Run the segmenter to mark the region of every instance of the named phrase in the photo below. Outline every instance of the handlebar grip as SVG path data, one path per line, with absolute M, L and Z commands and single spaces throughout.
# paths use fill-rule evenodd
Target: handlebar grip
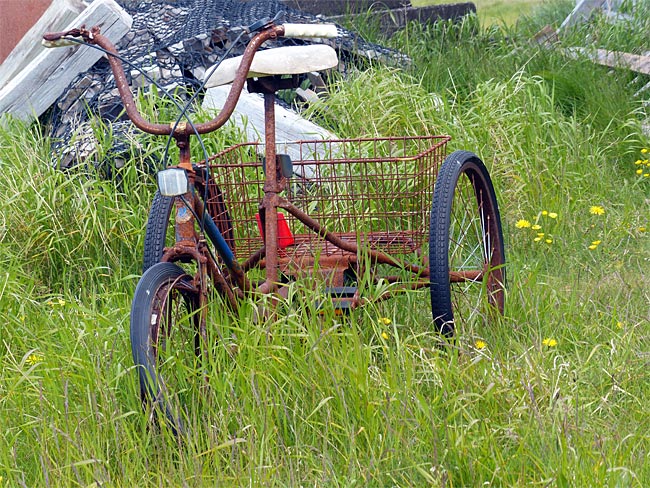
M 70 40 L 69 38 L 61 37 L 60 39 L 52 40 L 42 39 L 41 42 L 42 45 L 47 48 L 55 48 L 62 47 L 75 46 L 80 43 Z
M 336 25 L 332 24 L 302 24 L 288 23 L 283 25 L 284 29 L 284 37 L 301 38 L 333 38 L 338 37 L 338 31 Z
M 91 36 L 91 31 L 86 30 L 84 26 L 79 27 L 62 32 L 48 32 L 44 33 L 41 41 L 43 46 L 47 48 L 52 48 L 79 45 L 80 41 L 75 42 L 74 38 L 83 38 Z

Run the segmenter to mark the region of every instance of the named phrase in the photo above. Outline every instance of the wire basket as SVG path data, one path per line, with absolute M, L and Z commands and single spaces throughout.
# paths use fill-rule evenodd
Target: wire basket
M 418 251 L 427 235 L 435 178 L 445 155 L 445 148 L 450 136 L 422 136 L 417 137 L 351 139 L 306 141 L 277 144 L 277 153 L 290 156 L 292 173 L 281 195 L 339 237 L 390 254 L 404 254 Z M 263 240 L 256 217 L 263 196 L 264 176 L 264 143 L 247 143 L 230 147 L 210 159 L 212 183 L 217 185 L 228 211 L 212 217 L 223 227 L 232 225 L 235 256 L 244 260 L 263 247 Z M 284 210 L 284 217 L 293 236 L 291 245 L 284 249 L 284 253 L 334 254 L 343 252 L 306 227 L 303 223 Z

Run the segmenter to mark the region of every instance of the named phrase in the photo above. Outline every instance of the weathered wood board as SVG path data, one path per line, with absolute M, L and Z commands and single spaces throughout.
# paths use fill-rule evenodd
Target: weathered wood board
M 5 60 L 0 66 L 0 89 L 4 86 L 16 75 L 21 71 L 45 49 L 41 44 L 42 33 L 49 31 L 61 31 L 76 18 L 87 7 L 81 0 L 52 0 L 51 4 L 40 18 L 22 38 L 9 54 Z
M 53 104 L 77 74 L 88 69 L 103 55 L 100 51 L 84 46 L 72 46 L 53 49 L 45 49 L 27 66 L 0 90 L 0 114 L 10 114 L 19 119 L 28 121 L 38 117 Z M 64 30 L 86 25 L 88 27 L 100 24 L 103 33 L 114 43 L 126 34 L 132 25 L 132 18 L 113 0 L 95 0 L 76 18 Z
M 650 75 L 650 56 L 638 55 L 615 51 L 610 51 L 602 49 L 598 49 L 594 51 L 588 50 L 584 48 L 571 48 L 566 50 L 569 55 L 574 57 L 579 53 L 586 56 L 592 61 L 598 64 L 615 68 L 622 68 L 631 70 L 643 74 Z

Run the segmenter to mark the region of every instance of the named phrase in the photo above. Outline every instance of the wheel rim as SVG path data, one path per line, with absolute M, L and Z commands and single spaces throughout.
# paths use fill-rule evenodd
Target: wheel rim
M 455 325 L 470 323 L 486 315 L 491 308 L 503 314 L 504 302 L 503 290 L 504 274 L 503 266 L 504 260 L 498 212 L 495 206 L 491 192 L 479 173 L 471 167 L 461 172 L 456 185 L 450 216 L 448 257 L 452 305 Z
M 185 407 L 188 403 L 190 394 L 197 385 L 197 378 L 202 370 L 201 358 L 202 354 L 199 330 L 200 318 L 197 295 L 180 278 L 175 281 L 159 287 L 155 294 L 152 303 L 150 330 L 152 367 L 153 371 L 149 371 L 152 382 L 151 394 L 153 403 L 163 409 L 174 430 L 183 424 L 187 414 Z

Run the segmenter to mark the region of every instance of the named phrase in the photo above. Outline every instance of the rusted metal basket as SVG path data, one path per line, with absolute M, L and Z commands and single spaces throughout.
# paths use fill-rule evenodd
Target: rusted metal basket
M 417 251 L 428 234 L 429 216 L 433 194 L 435 177 L 445 156 L 445 146 L 450 136 L 411 137 L 307 141 L 277 144 L 277 153 L 290 155 L 292 172 L 282 196 L 316 220 L 326 229 L 340 237 L 389 254 L 403 254 Z M 213 182 L 219 187 L 229 214 L 213 215 L 222 225 L 227 221 L 232 222 L 235 254 L 240 259 L 245 259 L 261 248 L 263 241 L 256 217 L 263 194 L 264 176 L 263 143 L 247 143 L 231 147 L 211 158 L 210 167 Z M 302 223 L 287 212 L 282 212 L 293 237 L 291 244 L 283 249 L 283 254 L 333 254 L 341 251 L 307 228 Z M 282 233 L 280 232 L 280 247 L 284 247 Z

